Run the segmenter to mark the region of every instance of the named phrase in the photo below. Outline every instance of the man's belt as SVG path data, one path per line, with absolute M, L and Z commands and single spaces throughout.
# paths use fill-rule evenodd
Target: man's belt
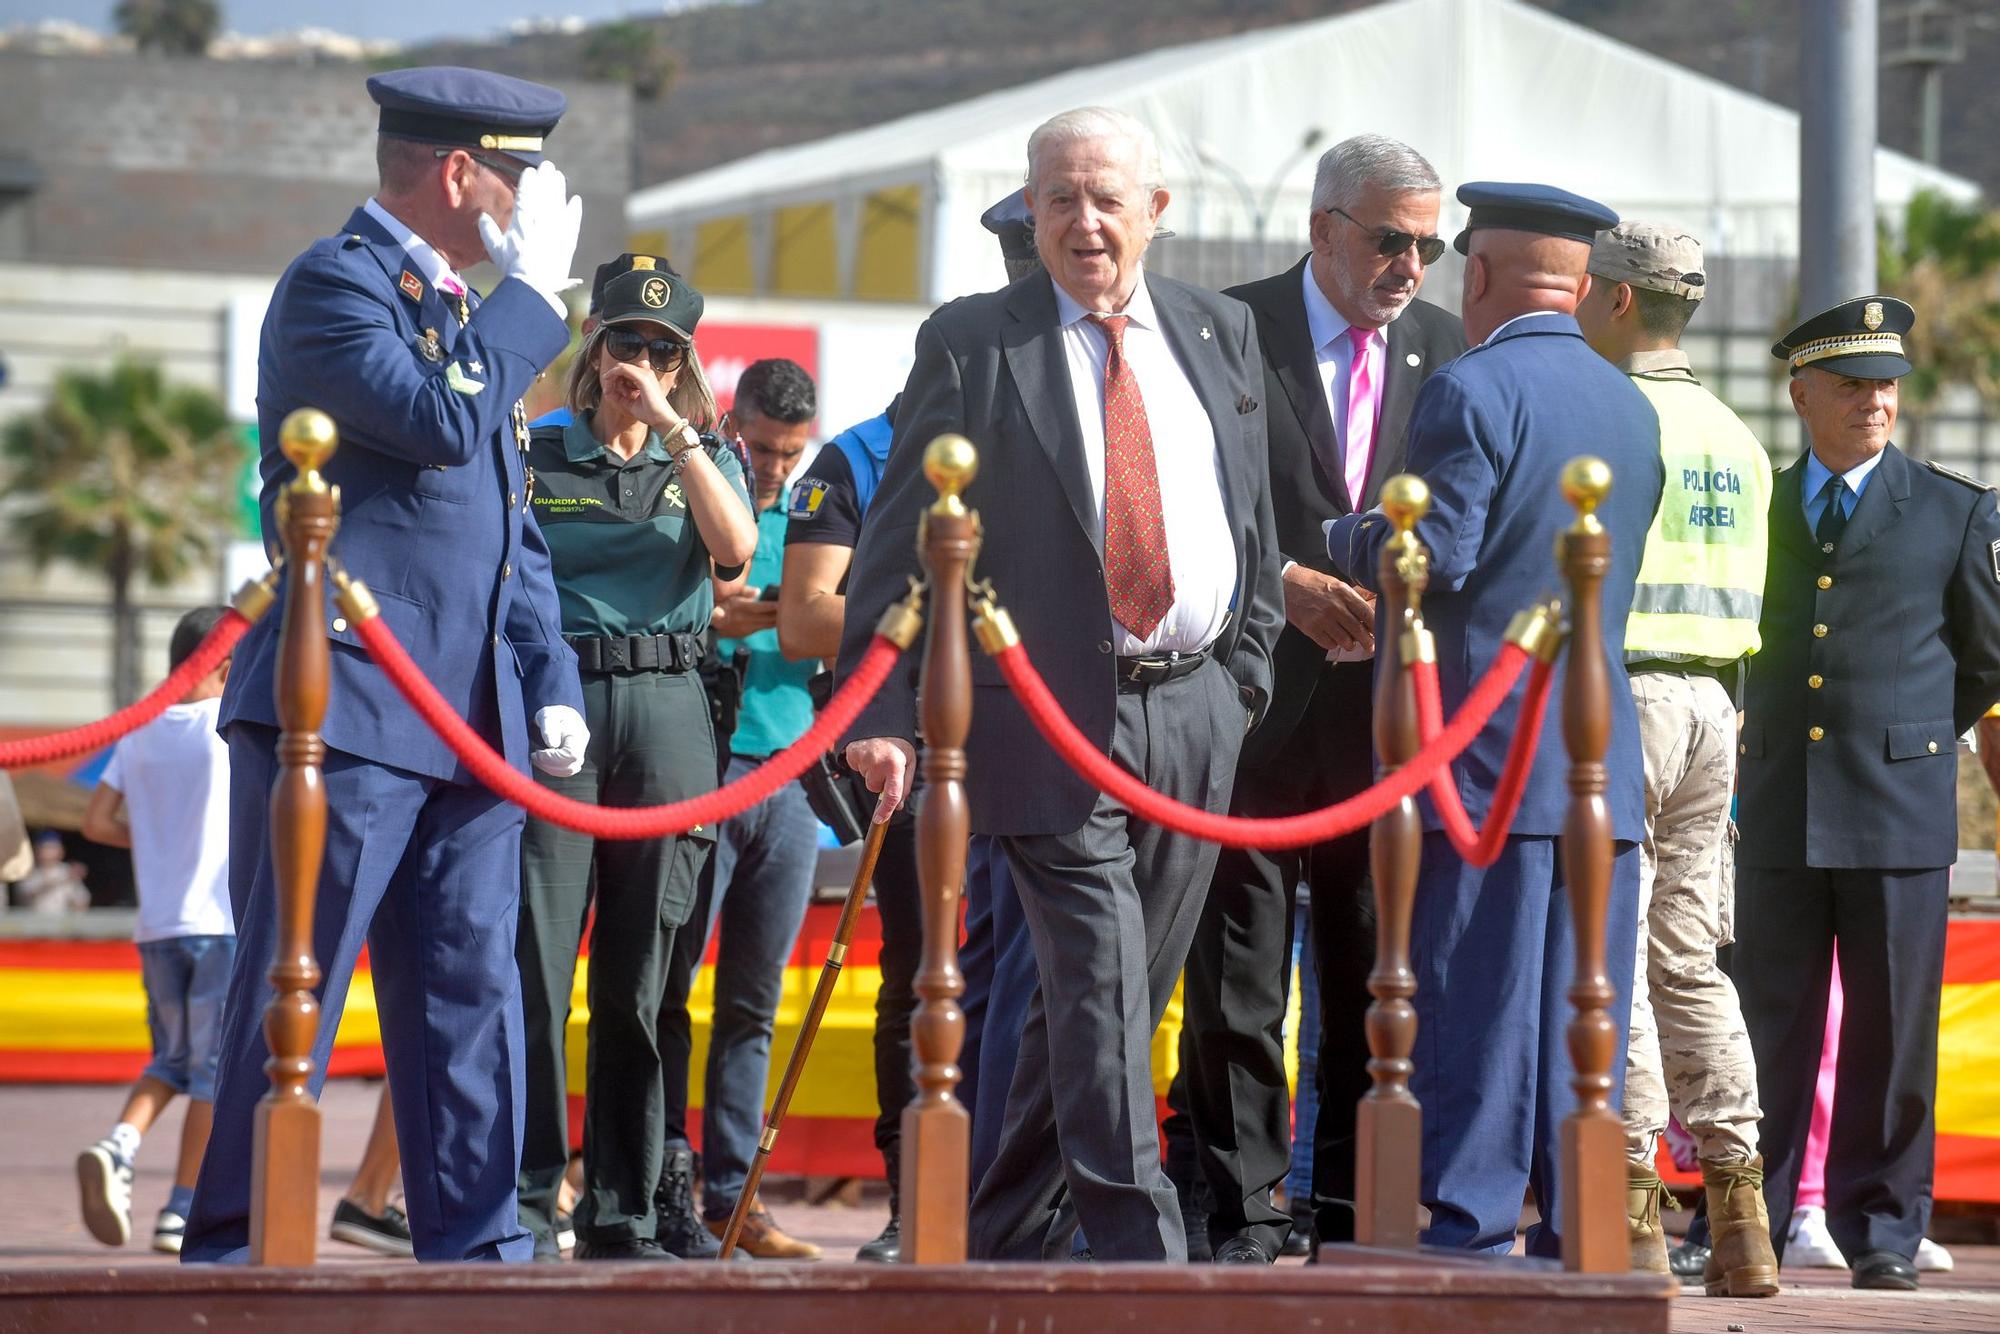
M 668 635 L 588 636 L 563 636 L 577 654 L 580 671 L 597 673 L 682 672 L 693 670 L 702 659 L 702 639 L 698 634 L 685 633 Z
M 1209 657 L 1210 648 L 1205 648 L 1191 652 L 1177 652 L 1129 657 L 1120 656 L 1116 660 L 1117 679 L 1120 685 L 1152 686 L 1188 675 L 1198 669 Z
M 1726 685 L 1734 685 L 1742 665 L 1740 659 L 1724 665 L 1717 665 L 1703 661 L 1677 661 L 1662 659 L 1644 659 L 1626 662 L 1627 675 L 1642 673 L 1664 673 L 1692 677 L 1706 677 L 1720 681 Z

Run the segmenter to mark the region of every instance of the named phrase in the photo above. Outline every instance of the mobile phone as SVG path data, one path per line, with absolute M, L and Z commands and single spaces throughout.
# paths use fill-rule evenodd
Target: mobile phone
M 767 585 L 760 590 L 756 600 L 763 602 L 774 602 L 779 600 L 781 590 L 779 585 Z

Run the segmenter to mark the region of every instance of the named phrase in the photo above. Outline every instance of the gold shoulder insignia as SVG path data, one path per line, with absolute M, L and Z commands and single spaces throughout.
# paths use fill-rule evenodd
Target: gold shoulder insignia
M 1974 489 L 1984 491 L 1996 490 L 1995 484 L 1986 482 L 1931 460 L 1924 460 L 1924 466 L 1934 473 Z

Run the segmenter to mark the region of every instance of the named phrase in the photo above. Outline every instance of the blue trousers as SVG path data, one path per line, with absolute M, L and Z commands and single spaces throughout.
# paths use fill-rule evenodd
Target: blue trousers
M 480 787 L 445 783 L 330 750 L 323 765 L 329 828 L 313 923 L 313 950 L 323 971 L 311 1090 L 318 1095 L 357 958 L 365 941 L 370 952 L 415 1254 L 422 1260 L 529 1260 L 533 1242 L 519 1224 L 515 1184 L 523 1132 L 524 1066 L 520 979 L 515 957 L 522 813 Z M 267 811 L 276 771 L 275 729 L 239 723 L 230 728 L 231 798 L 230 876 L 239 943 L 225 1010 L 214 1124 L 188 1224 L 182 1262 L 247 1262 L 254 1113 L 269 1085 L 263 1066 L 269 1054 L 261 1025 L 278 926 Z
M 1559 1256 L 1563 1183 L 1558 1178 L 1560 1124 L 1575 1105 L 1565 1033 L 1574 1011 L 1567 999 L 1575 958 L 1572 922 L 1555 837 L 1511 837 L 1497 862 L 1483 871 L 1464 864 L 1441 831 L 1424 836 L 1411 934 L 1418 1023 L 1411 1088 L 1423 1108 L 1422 1197 L 1432 1213 L 1425 1244 L 1504 1253 L 1514 1242 L 1525 1189 L 1532 1188 L 1542 1219 L 1527 1235 L 1530 1255 Z M 1607 971 L 1617 994 L 1610 1008 L 1618 1038 L 1611 1065 L 1614 1112 L 1622 1099 L 1624 1052 L 1629 1024 L 1639 877 L 1638 844 L 1617 844 L 1606 923 Z
M 962 1002 L 966 1035 L 960 1058 L 962 1076 L 957 1095 L 971 1116 L 970 1184 L 974 1189 L 997 1155 L 1008 1093 L 1031 1000 L 1038 986 L 1036 962 L 1024 915 L 1006 857 L 992 837 L 974 836 L 970 842 L 966 871 L 966 940 L 960 956 L 966 986 Z

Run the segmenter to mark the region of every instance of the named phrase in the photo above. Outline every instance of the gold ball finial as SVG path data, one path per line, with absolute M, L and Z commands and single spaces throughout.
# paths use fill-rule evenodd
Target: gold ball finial
M 935 438 L 926 449 L 924 457 L 924 474 L 942 498 L 948 500 L 958 498 L 975 478 L 978 471 L 978 452 L 970 440 L 959 434 L 944 434 Z
M 335 452 L 338 441 L 337 430 L 331 418 L 322 411 L 312 408 L 300 408 L 288 414 L 283 421 L 280 431 L 280 445 L 285 457 L 303 474 L 318 471 Z
M 1574 458 L 1565 465 L 1561 475 L 1561 490 L 1567 502 L 1583 516 L 1591 516 L 1611 490 L 1613 482 L 1612 470 L 1605 461 L 1595 456 L 1585 455 Z
M 1424 518 L 1430 508 L 1431 498 L 1428 486 L 1420 477 L 1407 473 L 1394 475 L 1384 483 L 1381 493 L 1381 509 L 1398 532 L 1409 532 Z

